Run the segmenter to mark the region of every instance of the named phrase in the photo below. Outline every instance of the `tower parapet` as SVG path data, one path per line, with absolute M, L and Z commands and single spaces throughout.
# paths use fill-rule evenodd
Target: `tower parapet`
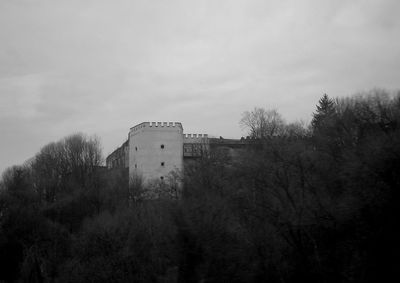
M 182 124 L 179 122 L 146 122 L 148 123 L 150 127 L 178 127 L 182 128 Z
M 163 128 L 167 129 L 174 128 L 179 128 L 182 132 L 183 130 L 183 128 L 181 123 L 179 122 L 143 122 L 131 128 L 130 129 L 130 136 L 134 135 L 143 129 L 163 129 Z

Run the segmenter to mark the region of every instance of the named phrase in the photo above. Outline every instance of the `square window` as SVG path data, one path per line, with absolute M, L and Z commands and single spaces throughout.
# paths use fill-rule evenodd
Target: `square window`
M 164 144 L 161 144 L 161 149 L 164 149 L 165 145 L 164 147 Z
M 165 162 L 161 162 L 161 166 L 165 166 Z
M 159 178 L 162 180 L 164 180 L 164 177 L 162 176 Z

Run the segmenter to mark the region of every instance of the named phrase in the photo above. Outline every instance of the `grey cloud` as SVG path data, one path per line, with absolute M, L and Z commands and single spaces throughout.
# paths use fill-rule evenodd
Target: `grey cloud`
M 241 112 L 259 106 L 278 109 L 288 119 L 308 119 L 320 95 L 325 92 L 332 96 L 343 95 L 374 87 L 399 88 L 400 41 L 396 38 L 400 31 L 400 21 L 396 14 L 400 7 L 400 2 L 395 0 L 379 1 L 331 1 L 325 0 L 287 1 L 211 1 L 131 1 L 127 0 L 109 1 L 49 1 L 0 1 L 0 132 L 8 137 L 0 141 L 1 169 L 29 157 L 44 144 L 75 131 L 100 134 L 106 153 L 123 141 L 130 126 L 145 120 L 183 121 L 186 131 L 203 132 L 225 136 L 238 136 L 242 134 L 238 125 Z M 19 151 L 9 147 L 24 148 Z M 30 143 L 23 139 L 28 135 Z

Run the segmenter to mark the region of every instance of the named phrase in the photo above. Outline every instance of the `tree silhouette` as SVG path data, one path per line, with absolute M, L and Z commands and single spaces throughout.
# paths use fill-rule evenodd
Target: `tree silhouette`
M 333 99 L 329 98 L 327 94 L 324 94 L 320 100 L 317 106 L 317 111 L 313 114 L 313 118 L 311 123 L 314 130 L 321 128 L 328 120 L 328 119 L 332 118 L 335 113 L 335 102 Z
M 281 135 L 284 131 L 284 127 L 285 123 L 282 117 L 277 110 L 273 109 L 271 110 L 267 110 L 263 108 L 256 107 L 251 111 L 245 111 L 242 115 L 242 119 L 240 120 L 240 124 L 242 128 L 248 130 L 248 134 L 253 138 L 263 139 L 275 136 Z

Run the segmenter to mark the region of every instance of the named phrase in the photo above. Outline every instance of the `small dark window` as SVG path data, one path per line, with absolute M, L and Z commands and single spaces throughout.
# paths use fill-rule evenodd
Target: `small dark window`
M 136 146 L 135 148 L 136 152 L 138 149 Z
M 135 164 L 135 168 L 137 168 L 137 164 Z
M 165 147 L 163 143 L 161 146 L 161 149 L 165 149 L 163 148 Z
M 165 162 L 161 162 L 161 166 L 165 166 Z
M 164 180 L 164 177 L 162 176 L 159 178 L 162 180 Z

